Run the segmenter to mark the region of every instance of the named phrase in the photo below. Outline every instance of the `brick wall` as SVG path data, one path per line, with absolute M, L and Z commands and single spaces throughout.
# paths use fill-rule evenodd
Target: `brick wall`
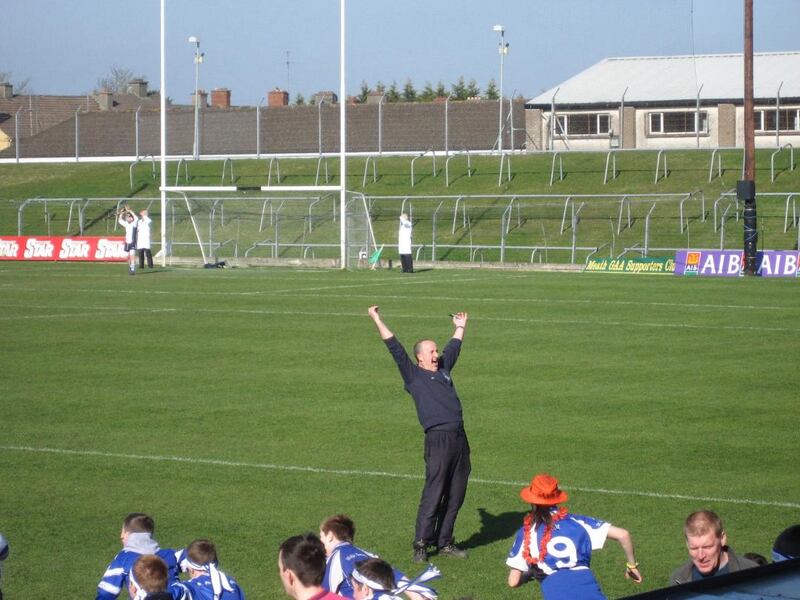
M 261 153 L 316 153 L 319 149 L 319 119 L 321 123 L 323 153 L 339 151 L 339 105 L 283 106 L 260 109 Z M 445 150 L 445 103 L 383 103 L 382 148 L 383 152 L 404 151 Z M 201 154 L 254 154 L 256 150 L 256 110 L 252 108 L 200 110 Z M 129 111 L 80 114 L 80 156 L 129 156 L 135 153 L 135 114 Z M 498 125 L 498 104 L 494 101 L 448 102 L 449 150 L 488 150 L 495 144 Z M 70 157 L 75 155 L 75 117 L 24 140 L 21 145 L 21 157 Z M 355 152 L 378 152 L 378 106 L 373 104 L 347 106 L 348 150 Z M 191 154 L 193 145 L 194 113 L 191 107 L 170 109 L 167 120 L 168 154 Z M 141 155 L 160 153 L 159 115 L 158 111 L 141 111 L 139 122 L 139 151 Z M 514 128 L 525 130 L 525 110 L 519 101 L 514 107 Z M 517 148 L 523 147 L 526 135 L 519 130 L 513 139 Z M 14 157 L 14 146 L 0 153 L 0 157 Z M 510 135 L 506 129 L 504 148 L 510 148 Z

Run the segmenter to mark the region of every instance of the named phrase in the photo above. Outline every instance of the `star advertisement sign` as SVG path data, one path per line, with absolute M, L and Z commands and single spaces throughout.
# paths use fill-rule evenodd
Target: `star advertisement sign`
M 85 261 L 118 262 L 127 260 L 128 254 L 124 248 L 124 237 L 63 237 L 41 236 L 0 236 L 0 260 L 39 261 Z
M 743 251 L 733 250 L 684 250 L 676 252 L 674 273 L 679 276 L 698 277 L 735 277 L 742 276 L 745 262 Z M 757 276 L 765 277 L 800 277 L 800 254 L 797 250 L 785 251 L 766 250 L 756 253 Z

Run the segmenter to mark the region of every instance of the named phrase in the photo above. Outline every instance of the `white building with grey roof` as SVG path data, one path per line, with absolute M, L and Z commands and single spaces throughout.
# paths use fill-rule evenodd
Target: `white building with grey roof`
M 744 144 L 744 62 L 742 54 L 608 58 L 526 102 L 528 150 L 600 150 L 612 148 L 638 149 L 741 148 Z M 800 52 L 754 53 L 754 98 L 756 147 L 775 147 L 787 144 L 800 145 Z

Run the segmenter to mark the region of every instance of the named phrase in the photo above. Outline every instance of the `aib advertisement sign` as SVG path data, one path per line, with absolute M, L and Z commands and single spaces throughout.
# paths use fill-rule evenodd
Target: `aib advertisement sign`
M 742 275 L 744 266 L 744 255 L 743 251 L 723 250 L 683 250 L 676 253 L 674 274 L 682 276 L 697 276 L 736 277 Z M 800 251 L 763 251 L 756 254 L 757 274 L 763 277 L 800 277 Z

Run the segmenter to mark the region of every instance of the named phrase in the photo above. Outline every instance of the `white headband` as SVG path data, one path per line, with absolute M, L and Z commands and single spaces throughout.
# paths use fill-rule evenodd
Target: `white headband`
M 187 557 L 185 560 L 186 565 L 192 569 L 208 573 L 210 577 L 215 600 L 219 600 L 223 589 L 230 592 L 234 591 L 225 573 L 217 569 L 216 563 L 210 563 L 201 565 L 192 561 Z
M 425 570 L 412 580 L 404 579 L 400 581 L 400 585 L 391 591 L 391 595 L 386 599 L 399 598 L 399 595 L 407 591 L 414 591 L 428 598 L 436 597 L 435 591 L 425 586 L 418 585 L 437 578 L 441 576 L 441 572 L 438 568 L 431 564 Z M 352 573 L 352 578 L 356 581 L 366 586 L 375 591 L 387 591 L 384 585 L 370 579 L 358 571 L 358 569 L 354 569 Z
M 135 596 L 133 596 L 132 600 L 143 600 L 147 597 L 147 593 L 140 585 L 136 580 L 133 573 L 132 568 L 129 574 L 129 579 L 131 584 L 136 588 L 136 592 Z

